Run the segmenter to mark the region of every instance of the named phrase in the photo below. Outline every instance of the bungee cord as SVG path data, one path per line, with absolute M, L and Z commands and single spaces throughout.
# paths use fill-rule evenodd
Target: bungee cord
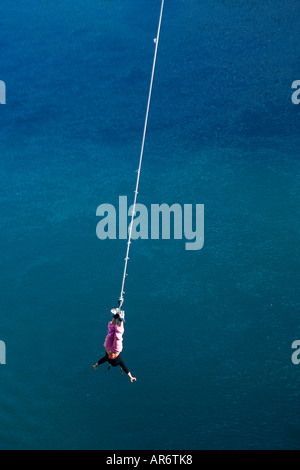
M 158 50 L 161 28 L 163 14 L 164 8 L 164 0 L 162 0 L 159 21 L 157 36 L 154 40 L 155 44 L 155 50 L 152 70 L 150 86 L 145 120 L 144 127 L 141 150 L 139 162 L 139 167 L 137 171 L 137 176 L 136 187 L 134 192 L 135 194 L 129 229 L 129 234 L 128 238 L 124 269 L 122 281 L 122 285 L 119 300 L 119 308 L 121 308 L 124 302 L 125 291 L 124 291 L 127 274 L 127 270 L 129 258 L 130 248 L 132 241 L 132 233 L 134 221 L 136 213 L 136 209 L 138 194 L 141 172 L 145 146 L 149 116 L 152 94 L 155 73 Z

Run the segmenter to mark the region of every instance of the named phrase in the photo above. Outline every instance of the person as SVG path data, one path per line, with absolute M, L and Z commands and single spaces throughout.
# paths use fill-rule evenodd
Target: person
M 135 382 L 136 378 L 132 376 L 132 375 L 126 366 L 121 356 L 121 353 L 123 349 L 124 320 L 125 316 L 125 312 L 118 309 L 112 309 L 113 316 L 113 320 L 109 322 L 108 327 L 108 332 L 104 343 L 104 347 L 106 351 L 106 355 L 101 359 L 96 364 L 92 366 L 96 372 L 99 366 L 107 362 L 109 363 L 109 370 L 111 366 L 115 367 L 120 366 L 121 368 L 121 372 L 123 375 L 123 371 L 127 374 L 131 381 L 131 382 Z

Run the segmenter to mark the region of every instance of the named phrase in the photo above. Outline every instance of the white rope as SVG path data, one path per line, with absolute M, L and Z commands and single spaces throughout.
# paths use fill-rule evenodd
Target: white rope
M 125 291 L 124 291 L 127 274 L 127 268 L 129 259 L 129 255 L 132 236 L 133 225 L 136 212 L 137 199 L 140 179 L 143 158 L 146 138 L 148 123 L 149 114 L 152 94 L 153 85 L 155 72 L 158 49 L 160 36 L 161 26 L 163 14 L 164 6 L 164 0 L 162 0 L 159 22 L 157 37 L 156 36 L 155 43 L 156 44 L 153 65 L 149 92 L 147 108 L 143 135 L 141 151 L 139 163 L 139 167 L 137 173 L 137 179 L 135 193 L 133 208 L 131 218 L 131 222 L 129 228 L 129 234 L 127 246 L 127 250 L 125 260 L 124 272 L 123 277 L 121 291 L 119 302 L 119 307 L 121 307 L 124 301 L 124 297 Z

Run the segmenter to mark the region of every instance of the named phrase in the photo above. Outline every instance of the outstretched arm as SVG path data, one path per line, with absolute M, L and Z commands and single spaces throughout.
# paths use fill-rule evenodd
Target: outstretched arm
M 122 369 L 127 374 L 131 381 L 132 382 L 136 381 L 137 379 L 134 377 L 132 375 L 126 366 L 123 360 L 121 360 L 120 363 L 120 365 Z
M 126 375 L 128 375 L 132 383 L 137 380 L 136 378 L 132 376 L 130 372 Z

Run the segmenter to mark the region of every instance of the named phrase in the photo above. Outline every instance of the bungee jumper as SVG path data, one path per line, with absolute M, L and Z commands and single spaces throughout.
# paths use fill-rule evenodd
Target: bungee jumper
M 110 370 L 110 366 L 116 367 L 120 365 L 122 374 L 124 371 L 129 377 L 131 382 L 135 382 L 136 378 L 132 376 L 125 364 L 120 354 L 123 348 L 124 320 L 125 314 L 123 310 L 121 310 L 124 300 L 125 290 L 124 292 L 126 277 L 128 276 L 127 269 L 129 258 L 130 247 L 132 242 L 132 235 L 135 216 L 136 214 L 137 202 L 141 171 L 145 145 L 148 125 L 149 115 L 156 65 L 160 34 L 165 0 L 161 0 L 161 7 L 157 35 L 154 40 L 155 50 L 151 78 L 144 127 L 141 150 L 140 154 L 139 165 L 137 172 L 137 177 L 133 207 L 131 217 L 131 222 L 129 226 L 127 248 L 120 296 L 117 309 L 112 309 L 113 319 L 108 325 L 108 331 L 104 346 L 106 350 L 106 356 L 99 360 L 97 364 L 93 366 L 96 371 L 101 364 L 108 362 Z
M 109 322 L 108 327 L 108 332 L 104 343 L 104 347 L 106 351 L 106 355 L 96 363 L 93 367 L 96 372 L 99 366 L 107 362 L 109 363 L 108 371 L 112 365 L 114 367 L 121 366 L 121 373 L 125 372 L 128 376 L 133 383 L 138 379 L 134 378 L 126 366 L 120 354 L 123 349 L 123 344 L 124 324 L 125 312 L 118 309 L 114 309 L 111 311 L 113 314 L 113 320 Z

